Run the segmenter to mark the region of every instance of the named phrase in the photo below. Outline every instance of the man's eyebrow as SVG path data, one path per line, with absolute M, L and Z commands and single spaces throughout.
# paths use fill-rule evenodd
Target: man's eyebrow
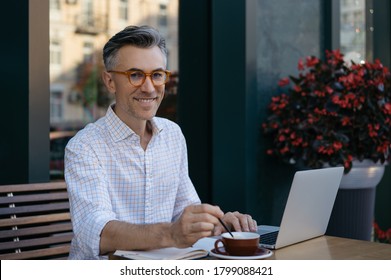
M 144 70 L 137 68 L 131 68 L 125 71 L 140 71 L 145 72 Z M 159 67 L 161 68 L 157 68 L 151 71 L 152 72 L 156 71 L 160 71 L 163 70 L 163 71 L 166 69 Z

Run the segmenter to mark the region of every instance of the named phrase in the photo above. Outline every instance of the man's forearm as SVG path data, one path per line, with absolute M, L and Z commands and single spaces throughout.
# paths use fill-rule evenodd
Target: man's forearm
M 147 250 L 168 247 L 174 246 L 174 242 L 171 233 L 171 223 L 163 223 L 147 225 L 137 225 L 119 221 L 109 221 L 101 232 L 100 253 L 102 255 L 118 250 Z

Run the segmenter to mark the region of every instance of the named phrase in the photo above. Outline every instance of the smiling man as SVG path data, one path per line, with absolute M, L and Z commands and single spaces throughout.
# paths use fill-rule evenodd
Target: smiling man
M 167 61 L 167 51 L 164 39 L 157 30 L 147 26 L 129 26 L 112 37 L 105 45 L 103 51 L 103 58 L 106 70 L 102 74 L 102 78 L 109 92 L 115 95 L 115 103 L 109 107 L 105 116 L 81 130 L 67 145 L 65 153 L 65 177 L 68 188 L 74 234 L 69 259 L 106 259 L 107 254 L 116 250 L 144 250 L 168 247 L 189 247 L 200 238 L 221 233 L 223 229 L 217 219 L 221 218 L 236 231 L 256 231 L 256 223 L 250 216 L 235 212 L 223 213 L 219 207 L 201 203 L 188 174 L 187 152 L 185 139 L 178 125 L 166 119 L 154 117 L 164 96 L 165 83 L 169 80 L 170 72 L 166 69 Z

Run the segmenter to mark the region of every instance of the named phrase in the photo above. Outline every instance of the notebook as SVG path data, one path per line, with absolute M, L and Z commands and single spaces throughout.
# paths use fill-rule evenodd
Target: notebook
M 260 235 L 260 242 L 261 246 L 271 249 L 276 249 L 320 236 L 325 234 L 339 186 L 343 175 L 344 167 L 332 167 L 327 168 L 299 171 L 295 173 L 283 215 L 280 226 L 274 226 L 262 225 L 258 226 L 258 232 Z
M 113 256 L 118 256 L 122 258 L 128 259 L 139 260 L 187 260 L 203 258 L 208 256 L 209 251 L 202 248 L 197 247 L 179 248 L 171 247 L 166 248 L 152 250 L 142 251 L 130 251 L 116 250 Z

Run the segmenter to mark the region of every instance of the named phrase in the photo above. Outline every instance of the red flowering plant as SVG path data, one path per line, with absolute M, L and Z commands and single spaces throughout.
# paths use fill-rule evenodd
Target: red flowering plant
M 314 56 L 307 57 L 304 62 L 301 58 L 298 64 L 299 75 L 281 79 L 278 84 L 283 93 L 272 98 L 268 108 L 270 113 L 266 121 L 262 125 L 265 135 L 272 139 L 272 147 L 267 150 L 267 154 L 277 157 L 288 163 L 295 164 L 300 163 L 310 168 L 320 168 L 327 164 L 331 166 L 343 165 L 346 173 L 352 168 L 352 159 L 371 159 L 375 162 L 383 163 L 391 160 L 389 152 L 391 140 L 391 75 L 388 68 L 384 67 L 378 59 L 373 63 L 356 64 L 352 61 L 350 67 L 344 62 L 343 55 L 339 50 L 327 51 L 325 62 Z
M 391 228 L 390 228 L 387 230 L 382 230 L 379 225 L 375 222 L 374 223 L 374 241 L 380 242 L 383 243 L 390 243 L 391 245 Z

